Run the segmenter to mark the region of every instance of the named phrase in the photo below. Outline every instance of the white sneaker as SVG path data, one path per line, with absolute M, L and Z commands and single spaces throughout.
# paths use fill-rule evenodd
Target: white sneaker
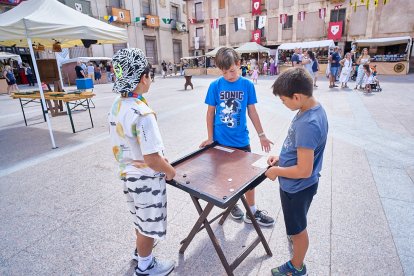
M 136 267 L 134 276 L 164 276 L 168 275 L 173 271 L 175 266 L 175 262 L 174 261 L 166 260 L 161 260 L 154 257 L 152 262 L 147 269 L 143 270 L 145 271 L 140 270 L 138 266 Z

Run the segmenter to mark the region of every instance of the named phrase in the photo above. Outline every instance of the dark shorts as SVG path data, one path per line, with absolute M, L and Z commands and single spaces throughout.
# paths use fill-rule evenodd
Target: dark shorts
M 317 193 L 318 183 L 317 183 L 303 190 L 296 193 L 289 193 L 284 191 L 280 189 L 280 196 L 283 212 L 285 223 L 286 231 L 287 235 L 296 235 L 300 233 L 307 228 L 307 214 L 310 206 L 313 199 L 313 196 Z

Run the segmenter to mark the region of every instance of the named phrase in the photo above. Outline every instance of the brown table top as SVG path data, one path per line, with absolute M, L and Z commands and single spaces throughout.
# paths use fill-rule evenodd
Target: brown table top
M 193 154 L 184 161 L 175 166 L 176 172 L 175 182 L 177 182 L 175 186 L 195 196 L 208 201 L 214 201 L 216 205 L 222 208 L 237 197 L 258 184 L 256 180 L 261 177 L 260 183 L 264 179 L 263 174 L 266 170 L 265 168 L 256 166 L 255 162 L 265 157 L 260 155 L 220 146 L 215 146 Z
M 79 94 L 63 94 L 65 92 L 45 92 L 44 95 L 46 100 L 61 100 L 65 102 L 92 98 L 96 95 L 95 94 L 91 92 L 83 92 Z M 19 99 L 17 98 L 26 99 L 40 99 L 40 92 L 36 92 L 33 94 L 20 94 L 12 93 L 11 96 L 14 99 Z M 60 96 L 59 93 L 62 93 Z

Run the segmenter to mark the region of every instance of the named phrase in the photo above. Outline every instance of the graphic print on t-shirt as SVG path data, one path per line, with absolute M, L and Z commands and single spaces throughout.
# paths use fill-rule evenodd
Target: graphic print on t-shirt
M 244 91 L 220 91 L 220 105 L 221 109 L 219 114 L 221 122 L 225 123 L 229 128 L 234 128 L 240 125 L 240 118 L 241 102 L 243 101 Z

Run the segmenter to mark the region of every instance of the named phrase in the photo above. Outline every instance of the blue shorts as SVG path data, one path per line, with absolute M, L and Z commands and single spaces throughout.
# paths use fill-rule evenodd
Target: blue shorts
M 284 191 L 280 189 L 280 196 L 283 212 L 286 230 L 287 235 L 296 235 L 300 233 L 307 228 L 307 214 L 314 195 L 317 193 L 318 183 L 317 183 L 303 190 L 296 193 L 289 193 Z
M 331 65 L 330 70 L 330 72 L 332 76 L 337 76 L 339 68 L 340 67 L 332 67 Z

